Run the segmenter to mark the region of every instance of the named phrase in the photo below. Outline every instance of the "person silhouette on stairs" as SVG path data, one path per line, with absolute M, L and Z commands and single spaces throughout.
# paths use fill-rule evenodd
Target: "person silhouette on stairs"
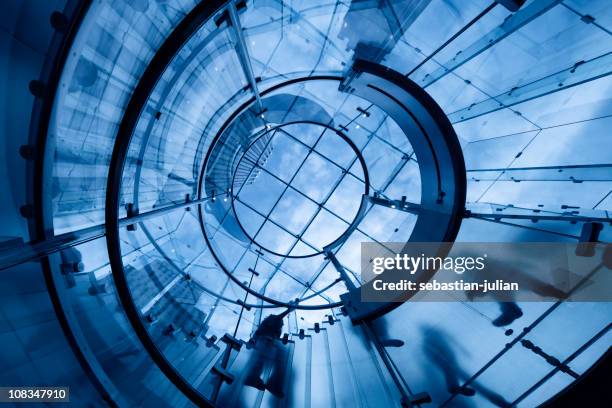
M 253 357 L 247 367 L 247 372 L 244 384 L 261 390 L 268 390 L 271 394 L 280 399 L 284 398 L 285 369 L 287 361 L 287 348 L 280 339 L 282 333 L 283 323 L 283 319 L 292 309 L 290 309 L 278 315 L 273 314 L 269 315 L 262 321 L 249 342 L 252 346 L 253 350 Z M 261 377 L 269 366 L 272 371 L 265 383 Z
M 427 367 L 438 371 L 442 374 L 447 390 L 451 394 L 456 394 L 468 397 L 472 397 L 478 393 L 481 397 L 487 400 L 495 406 L 505 408 L 511 405 L 500 395 L 475 381 L 469 386 L 463 385 L 470 377 L 469 372 L 460 364 L 460 360 L 458 356 L 461 353 L 469 355 L 469 351 L 463 348 L 460 342 L 453 340 L 448 334 L 438 327 L 427 325 L 421 327 L 423 339 L 423 353 L 429 363 Z
M 405 345 L 404 341 L 393 337 L 389 334 L 388 329 L 387 321 L 384 316 L 370 321 L 370 327 L 374 334 L 378 336 L 383 347 L 401 347 Z

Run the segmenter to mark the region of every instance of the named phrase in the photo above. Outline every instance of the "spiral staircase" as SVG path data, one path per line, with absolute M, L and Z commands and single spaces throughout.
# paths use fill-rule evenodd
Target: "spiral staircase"
M 610 302 L 576 302 L 569 299 L 519 304 L 523 315 L 502 328 L 491 324 L 500 313 L 496 302 L 360 302 L 360 242 L 611 242 L 612 162 L 609 131 L 612 112 L 612 8 L 607 1 L 551 0 L 458 1 L 414 0 L 291 1 L 287 0 L 154 0 L 8 1 L 1 23 L 2 133 L 2 231 L 0 235 L 1 386 L 69 385 L 72 406 L 361 407 L 424 407 L 537 406 L 550 400 L 582 378 L 610 351 Z M 275 353 L 264 352 L 253 342 L 258 328 L 271 313 L 283 315 L 282 335 L 273 341 Z M 279 369 L 282 392 L 250 385 L 246 375 L 257 360 L 264 362 L 260 375 L 264 385 Z M 592 274 L 609 274 L 608 261 L 600 259 Z

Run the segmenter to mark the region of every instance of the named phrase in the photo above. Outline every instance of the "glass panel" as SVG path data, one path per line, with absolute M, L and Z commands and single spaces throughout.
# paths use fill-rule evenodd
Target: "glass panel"
M 107 259 L 104 255 L 106 251 L 106 239 L 98 239 L 63 251 L 56 257 L 58 269 L 64 271 L 62 278 L 64 286 L 63 297 L 75 319 L 78 327 L 72 327 L 83 336 L 88 348 L 106 375 L 125 399 L 136 405 L 152 403 L 161 404 L 186 404 L 187 400 L 161 372 L 143 348 L 124 313 L 117 295 Z M 140 307 L 157 294 L 154 287 L 146 278 L 146 269 L 134 270 L 128 272 L 128 281 L 138 280 L 137 284 L 133 283 L 136 304 Z M 190 351 L 191 344 L 182 339 L 167 336 L 169 341 L 157 343 L 161 350 L 169 356 Z M 169 277 L 163 273 L 159 275 L 159 285 L 163 286 Z M 126 258 L 142 259 L 134 252 L 128 252 Z M 76 261 L 78 268 L 71 267 Z M 148 265 L 152 268 L 160 263 Z
M 295 333 L 292 337 L 295 343 L 292 361 L 292 375 L 288 391 L 288 397 L 291 402 L 297 406 L 309 406 L 312 399 L 312 388 L 311 384 L 312 370 L 312 341 L 310 335 L 301 339 Z
M 608 34 L 594 26 L 586 24 L 576 15 L 564 7 L 553 7 L 553 8 L 519 30 L 459 68 L 456 72 L 460 77 L 469 78 L 475 87 L 490 95 L 497 95 L 518 86 L 546 76 L 571 66 L 578 61 L 585 61 L 610 51 L 611 47 Z M 492 64 L 501 60 L 511 60 L 513 64 Z M 488 65 L 486 70 L 480 69 L 484 64 Z M 528 48 L 523 45 L 529 43 Z
M 607 332 L 594 343 L 575 358 L 568 364 L 573 370 L 581 374 L 583 374 L 602 356 L 609 348 L 612 338 L 612 332 L 607 329 Z
M 355 381 L 357 382 L 362 393 L 365 405 L 370 407 L 383 406 L 393 406 L 400 400 L 396 390 L 391 382 L 383 372 L 385 370 L 381 363 L 376 356 L 376 352 L 372 344 L 366 339 L 362 330 L 359 326 L 355 326 L 344 317 L 338 316 L 340 321 L 337 323 L 341 328 L 343 336 L 346 338 L 347 350 L 349 350 L 354 369 L 356 373 Z
M 92 4 L 80 29 L 64 70 L 55 103 L 50 130 L 55 145 L 54 164 L 54 177 L 58 182 L 52 187 L 55 228 L 58 233 L 100 223 L 103 219 L 107 172 L 117 127 L 133 89 L 155 52 L 184 14 L 195 5 L 192 1 L 177 2 L 169 8 L 160 3 L 151 3 L 145 8 L 134 7 L 129 3 L 117 0 Z M 66 187 L 64 177 L 68 170 L 72 179 Z
M 520 402 L 517 406 L 520 407 L 530 407 L 541 403 L 547 401 L 555 395 L 559 390 L 563 390 L 571 384 L 572 378 L 562 373 L 557 373 L 542 386 L 538 388 L 532 393 Z
M 350 350 L 347 347 L 346 340 L 339 321 L 335 321 L 332 325 L 326 320 L 322 324 L 327 330 L 323 332 L 327 337 L 327 341 L 329 345 L 331 367 L 334 380 L 334 392 L 336 399 L 337 406 L 358 405 L 362 403 L 363 395 L 358 387 L 357 378 L 358 374 L 354 368 Z
M 549 315 L 535 328 L 526 337 L 545 352 L 562 361 L 567 358 L 609 323 L 610 312 L 612 305 L 608 303 L 594 303 L 573 302 L 562 304 Z M 568 333 L 567 326 L 568 321 L 572 321 L 572 330 Z M 556 341 L 562 334 L 564 342 Z
M 338 381 L 339 379 L 334 378 L 330 361 L 330 352 L 326 334 L 323 328 L 317 334 L 313 328 L 309 328 L 308 332 L 311 336 L 312 348 L 312 353 L 311 368 L 312 372 L 311 383 L 311 402 L 312 406 L 332 406 L 337 402 L 334 390 L 334 380 Z

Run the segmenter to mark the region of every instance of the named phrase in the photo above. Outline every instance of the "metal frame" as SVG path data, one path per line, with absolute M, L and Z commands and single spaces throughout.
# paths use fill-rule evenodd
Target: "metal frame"
M 401 172 L 409 161 L 413 160 L 414 151 L 409 155 L 405 155 L 384 183 L 380 190 L 382 192 L 386 191 L 386 190 Z M 322 264 L 318 270 L 313 276 L 312 282 L 316 281 L 321 275 L 328 265 L 332 263 L 330 257 L 324 262 Z M 337 254 L 344 244 L 345 243 L 339 243 L 335 248 L 331 248 L 330 251 L 335 251 Z M 374 207 L 373 206 L 366 207 L 363 215 L 364 219 Z M 363 152 L 370 142 L 375 137 L 370 137 L 361 150 Z M 386 205 L 387 200 L 378 198 L 379 204 Z M 375 197 L 368 197 L 369 200 L 373 200 Z M 354 162 L 347 166 L 351 168 Z M 308 288 L 307 289 L 302 295 L 303 295 L 307 292 Z M 361 111 L 359 115 L 364 114 Z M 359 230 L 361 233 L 365 233 L 363 231 Z M 351 121 L 352 123 L 356 118 Z M 338 273 L 340 273 L 337 267 Z
M 269 128 L 266 132 L 258 136 L 244 152 L 239 159 L 236 167 L 240 167 L 240 163 L 244 160 L 246 153 L 253 144 L 267 134 L 275 131 L 285 126 L 296 124 L 309 124 L 319 126 L 332 131 L 348 144 L 355 154 L 361 166 L 364 177 L 364 191 L 362 200 L 358 212 L 350 223 L 348 228 L 337 238 L 325 247 L 334 247 L 336 243 L 345 239 L 353 231 L 353 227 L 360 221 L 360 214 L 362 214 L 366 201 L 365 197 L 369 196 L 370 188 L 369 174 L 365 160 L 357 147 L 348 136 L 342 132 L 327 124 L 307 121 L 300 122 L 289 122 Z M 233 189 L 235 182 L 236 173 L 235 172 L 230 193 L 231 197 L 231 207 L 238 225 L 251 242 L 260 248 L 274 255 L 290 258 L 305 258 L 323 254 L 325 250 L 316 251 L 310 254 L 300 255 L 281 254 L 259 244 L 256 240 L 257 233 L 252 237 L 244 227 L 239 218 L 235 208 L 235 202 L 239 201 L 238 194 L 234 194 Z M 280 195 L 279 201 L 287 190 L 291 188 L 291 181 L 288 182 L 280 181 L 285 184 L 285 188 Z M 264 220 L 264 224 L 268 221 L 269 217 L 276 206 L 273 206 L 268 215 Z M 255 168 L 260 166 L 256 163 L 252 163 Z M 299 173 L 299 168 L 294 176 Z M 313 145 L 311 152 L 315 147 Z M 303 162 L 307 159 L 307 155 Z
M 321 273 L 320 271 L 313 274 L 314 278 L 307 284 L 297 281 L 305 286 L 305 290 L 302 296 L 304 296 L 312 286 L 313 282 L 317 280 Z M 404 166 L 408 160 L 411 160 L 412 152 L 410 156 L 404 154 L 401 164 L 394 171 L 393 179 Z M 361 149 L 361 154 L 371 140 L 375 139 L 383 141 L 376 135 L 376 130 L 370 134 L 370 136 L 364 145 Z M 371 104 L 366 110 L 362 109 L 357 111 L 361 112 L 346 124 L 347 127 L 351 124 L 360 116 L 367 113 L 367 109 L 371 109 Z M 271 279 L 276 273 L 278 271 L 285 273 L 282 269 L 281 266 L 287 258 L 285 258 L 279 263 L 278 263 L 275 270 L 272 274 L 269 279 Z M 292 135 L 284 131 L 284 134 L 288 136 L 294 140 L 308 148 L 311 148 Z M 344 178 L 348 173 L 344 171 L 341 176 L 337 181 L 333 189 L 337 188 Z M 334 190 L 330 191 L 321 204 L 324 205 L 331 196 Z M 314 296 L 318 293 L 323 291 L 321 290 L 301 299 L 301 302 Z M 357 160 L 357 156 L 345 167 L 350 168 L 354 165 Z M 321 210 L 320 206 L 309 222 L 310 223 L 316 216 Z M 371 207 L 363 207 L 364 211 L 364 216 L 366 215 Z M 340 219 L 343 220 L 343 218 L 328 209 L 325 209 Z M 247 248 L 244 252 L 239 261 L 240 262 L 243 258 L 249 251 Z M 292 247 L 288 251 L 289 254 L 291 251 L 299 241 L 296 240 Z M 359 231 L 373 240 L 373 241 L 378 242 L 363 231 Z M 307 225 L 298 235 L 302 235 L 306 231 L 308 224 Z M 223 220 L 229 214 L 229 209 L 225 214 Z M 336 247 L 341 247 L 343 243 L 341 241 Z M 298 190 L 295 190 L 299 193 L 303 195 L 307 198 L 309 198 Z M 323 266 L 327 265 L 328 261 L 323 262 Z M 315 246 L 310 245 L 306 242 L 307 245 L 313 247 Z M 329 158 L 323 157 L 325 158 L 331 162 Z M 261 214 L 262 218 L 266 215 Z M 351 271 L 354 277 L 355 273 Z M 282 133 L 283 129 L 279 129 Z M 348 225 L 348 221 L 344 220 Z M 353 177 L 357 177 L 355 176 L 351 173 Z M 280 227 L 282 230 L 283 228 L 281 225 Z M 385 186 L 382 190 L 386 189 Z M 287 232 L 290 234 L 292 232 Z M 327 301 L 330 303 L 332 301 Z M 308 78 L 303 79 L 307 80 Z M 385 143 L 389 143 L 385 141 Z M 359 180 L 363 182 L 363 180 Z M 332 285 L 328 285 L 331 287 Z M 389 183 L 385 184 L 388 185 Z
M 336 183 L 333 188 L 323 200 L 320 206 L 302 230 L 298 235 L 303 235 L 312 221 L 313 221 L 322 208 L 330 198 L 334 191 L 349 173 L 344 171 Z M 314 278 L 309 281 L 308 285 L 304 285 L 306 290 L 302 294 L 303 297 L 312 288 L 313 283 L 320 277 L 321 272 L 330 261 L 328 259 L 322 263 L 321 271 L 314 274 Z M 272 279 L 277 271 L 282 271 L 281 267 L 287 258 L 285 257 L 281 262 L 277 264 L 276 269 L 271 275 L 269 279 Z M 374 131 L 359 152 L 363 155 L 364 150 L 375 136 L 375 131 Z M 360 220 L 364 217 L 372 207 L 362 206 L 363 215 L 360 215 Z M 330 251 L 335 249 L 336 250 L 342 246 L 344 242 L 339 242 L 332 248 L 328 248 Z M 357 160 L 357 156 L 345 167 L 347 168 L 351 168 Z M 365 232 L 356 228 L 363 234 L 375 242 L 379 242 Z M 314 292 L 313 294 L 300 298 L 302 302 L 314 296 L 317 292 Z M 348 126 L 366 111 L 361 111 L 358 115 L 349 122 Z M 325 210 L 342 220 L 344 220 L 342 217 L 333 212 L 328 209 Z M 284 133 L 300 143 L 304 144 L 289 133 Z M 287 252 L 290 253 L 299 241 L 296 241 Z M 350 271 L 353 276 L 355 276 L 354 272 Z M 322 292 L 325 290 L 319 290 L 318 292 Z M 407 163 L 403 160 L 403 164 Z M 302 194 L 299 190 L 295 190 Z M 337 284 L 338 280 L 335 281 Z M 370 109 L 371 106 L 367 108 Z
M 237 284 L 251 294 L 268 303 L 280 307 L 293 307 L 298 309 L 313 310 L 318 310 L 341 306 L 341 302 L 332 303 L 321 305 L 303 305 L 279 301 L 261 294 L 247 286 L 236 277 L 232 272 L 227 269 L 212 248 L 205 226 L 202 206 L 198 206 L 198 211 L 201 229 L 208 247 L 211 248 L 211 253 L 222 270 Z M 275 91 L 294 84 L 309 81 L 315 81 L 326 80 L 340 82 L 342 77 L 330 75 L 318 75 L 316 76 L 294 78 L 284 82 L 280 83 L 260 92 L 260 96 L 265 96 Z M 210 143 L 210 146 L 214 146 L 233 122 L 243 113 L 250 109 L 256 101 L 256 97 L 252 97 L 235 110 L 226 120 Z M 200 170 L 198 186 L 198 198 L 202 197 L 205 190 L 204 182 L 206 169 L 212 153 L 213 149 L 209 147 Z
M 328 304 L 314 305 L 302 305 L 291 302 L 285 302 L 276 300 L 268 297 L 250 288 L 234 276 L 232 271 L 227 270 L 220 259 L 212 248 L 211 242 L 207 234 L 202 213 L 202 206 L 199 207 L 200 222 L 204 237 L 217 263 L 226 274 L 237 284 L 250 293 L 264 301 L 280 307 L 291 307 L 299 309 L 316 310 L 337 307 L 341 305 L 341 302 L 334 302 L 328 301 Z M 242 113 L 247 111 L 255 102 L 256 98 L 251 98 L 233 113 L 227 120 L 221 128 L 211 143 L 202 167 L 200 177 L 199 197 L 205 189 L 204 183 L 206 170 L 214 147 L 227 129 Z M 297 78 L 276 85 L 260 93 L 264 96 L 271 92 L 299 82 L 324 80 L 337 81 L 341 81 L 342 77 L 326 76 L 313 76 L 309 77 Z M 350 232 L 357 228 L 357 223 L 367 212 L 366 201 L 363 197 L 361 207 L 357 215 L 356 221 L 354 225 L 350 226 L 343 238 L 334 242 L 326 247 L 323 252 L 327 254 L 335 247 L 341 246 Z M 338 186 L 346 174 L 344 172 L 342 176 L 338 181 L 334 189 Z M 361 156 L 361 151 L 355 158 L 349 167 Z M 310 286 L 298 281 L 308 290 Z M 262 217 L 267 218 L 271 214 L 260 214 Z M 272 276 L 280 269 L 280 263 L 274 272 Z M 303 301 L 313 296 L 308 296 L 299 300 Z M 309 222 L 310 223 L 318 213 L 318 211 Z M 304 229 L 300 235 L 304 233 L 309 224 Z M 284 229 L 283 227 L 275 223 L 279 228 Z M 309 246 L 315 249 L 315 247 L 305 242 Z M 243 254 L 243 256 L 248 252 L 248 248 Z M 357 117 L 362 116 L 361 111 Z M 289 249 L 288 253 L 292 250 L 293 246 Z M 286 254 L 280 256 L 287 258 Z M 229 210 L 225 215 L 229 215 Z M 323 136 L 322 132 L 319 139 Z M 324 202 L 330 197 L 328 196 Z M 319 211 L 323 207 L 319 207 Z
M 482 53 L 549 10 L 561 2 L 563 0 L 539 0 L 528 5 L 511 15 L 500 25 L 458 53 L 451 59 L 439 65 L 441 66 L 433 72 L 424 76 L 419 82 L 424 89 Z

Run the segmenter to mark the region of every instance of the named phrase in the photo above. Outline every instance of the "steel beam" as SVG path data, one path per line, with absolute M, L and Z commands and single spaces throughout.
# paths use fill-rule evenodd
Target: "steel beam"
M 533 2 L 509 17 L 500 25 L 476 41 L 466 48 L 460 51 L 451 59 L 444 63 L 432 73 L 426 75 L 421 79 L 416 82 L 424 88 L 432 84 L 493 46 L 551 9 L 561 2 L 561 0 L 540 0 Z
M 350 278 L 346 270 L 343 266 L 339 261 L 333 252 L 327 250 L 326 256 L 330 261 L 334 267 L 338 272 L 341 278 L 344 282 L 346 286 L 349 291 L 356 289 L 356 286 Z
M 612 51 L 588 61 L 580 61 L 565 69 L 521 86 L 512 88 L 504 93 L 474 104 L 449 114 L 448 116 L 451 123 L 455 124 L 538 98 L 595 80 L 612 74 Z
M 608 216 L 602 217 L 581 216 L 572 214 L 563 215 L 565 214 L 553 215 L 529 214 L 514 214 L 492 213 L 478 213 L 467 210 L 464 218 L 474 218 L 498 220 L 507 219 L 529 220 L 534 222 L 541 221 L 556 221 L 579 222 L 593 222 L 612 223 L 612 217 Z
M 502 168 L 495 168 L 473 169 L 468 169 L 467 172 L 483 172 L 506 171 L 510 171 L 508 172 L 517 171 L 540 170 L 554 170 L 577 169 L 606 168 L 612 168 L 612 163 L 604 163 L 600 164 L 573 165 L 538 166 L 528 167 Z
M 0 271 L 19 264 L 36 260 L 55 252 L 91 241 L 105 236 L 105 226 L 101 224 L 79 230 L 58 235 L 41 242 L 29 243 L 0 256 Z M 119 221 L 119 226 L 124 227 L 128 225 L 140 222 L 169 213 L 169 212 L 197 205 L 209 200 L 211 198 L 207 197 L 202 199 L 187 201 L 186 202 L 162 207 L 144 213 L 122 218 Z
M 498 3 L 494 2 L 491 4 L 454 34 L 430 54 L 422 61 L 410 71 L 406 74 L 407 78 L 415 72 L 447 46 L 469 28 L 492 10 Z
M 467 387 L 472 383 L 490 367 L 510 350 L 516 344 L 527 335 L 541 322 L 566 301 L 562 299 L 557 301 L 547 309 L 528 326 L 523 329 L 513 340 L 505 344 L 503 348 L 469 378 L 465 381 L 459 389 Z M 576 284 L 568 293 L 568 298 L 581 287 L 586 283 L 589 282 L 592 277 L 604 268 L 603 264 L 599 264 Z M 451 394 L 440 406 L 442 408 L 450 405 L 452 400 L 460 393 L 454 390 Z
M 511 181 L 515 182 L 532 181 L 562 181 L 575 183 L 590 182 L 612 181 L 612 164 L 593 164 L 591 165 L 575 165 L 553 166 L 522 167 L 510 168 L 495 168 L 475 169 L 467 170 L 471 180 L 475 182 L 486 181 Z
M 381 196 L 368 196 L 367 199 L 373 204 L 379 205 L 405 212 L 406 212 L 418 215 L 420 214 L 422 209 L 420 205 L 412 202 L 407 202 L 404 198 L 399 200 L 392 200 L 380 197 Z
M 236 45 L 236 51 L 243 71 L 251 89 L 256 99 L 256 104 L 260 114 L 263 110 L 263 106 L 260 94 L 257 86 L 257 82 L 252 68 L 251 61 L 245 39 L 243 30 L 234 1 L 230 1 L 227 7 L 227 9 L 231 26 L 235 35 Z

